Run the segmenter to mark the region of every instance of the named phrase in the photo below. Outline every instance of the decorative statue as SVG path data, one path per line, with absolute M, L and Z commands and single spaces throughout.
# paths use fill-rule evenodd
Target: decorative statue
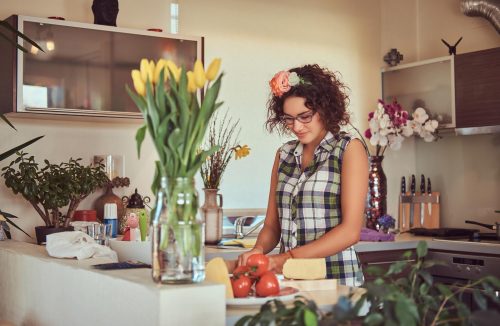
M 460 37 L 458 41 L 453 45 L 451 45 L 446 41 L 443 39 L 440 40 L 448 47 L 449 53 L 451 55 L 456 55 L 456 48 L 458 44 L 459 44 L 462 39 L 462 37 Z
M 403 60 L 403 56 L 396 48 L 392 48 L 384 57 L 384 61 L 391 66 L 395 66 L 400 63 L 401 60 Z
M 94 16 L 94 24 L 98 24 L 112 26 L 116 26 L 116 19 L 119 11 L 118 0 L 94 0 L 92 5 L 92 9 Z

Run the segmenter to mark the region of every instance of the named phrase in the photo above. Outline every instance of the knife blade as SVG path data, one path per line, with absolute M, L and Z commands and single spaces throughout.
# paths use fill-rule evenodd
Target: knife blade
M 432 196 L 432 190 L 430 178 L 427 178 L 427 192 L 428 196 Z M 430 217 L 432 214 L 432 204 L 430 201 L 427 205 L 428 209 L 428 213 Z
M 421 202 L 420 205 L 420 225 L 422 228 L 424 224 L 425 214 L 424 207 L 425 207 L 424 203 Z M 420 196 L 423 196 L 424 195 L 426 190 L 425 187 L 425 177 L 422 173 L 421 175 L 420 186 Z M 420 197 L 422 198 L 424 197 Z
M 410 229 L 413 225 L 414 227 L 414 205 L 413 200 L 410 205 L 410 210 L 409 225 Z M 416 186 L 415 175 L 412 174 L 411 178 L 411 182 L 410 187 L 411 196 L 415 196 L 415 188 Z
M 406 181 L 405 176 L 402 176 L 401 183 L 401 194 L 399 199 L 402 212 L 402 229 L 405 229 L 406 225 L 405 210 L 404 204 L 402 202 L 402 196 L 405 196 L 406 194 Z

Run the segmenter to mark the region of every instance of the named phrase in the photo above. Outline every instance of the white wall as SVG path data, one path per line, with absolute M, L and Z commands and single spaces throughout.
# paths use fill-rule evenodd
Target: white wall
M 407 169 L 396 168 L 401 162 L 400 153 L 388 155 L 385 170 L 390 170 L 390 200 L 395 208 L 399 181 L 402 175 L 419 174 L 423 173 L 432 179 L 434 191 L 441 191 L 441 224 L 448 227 L 464 227 L 466 218 L 491 223 L 500 220 L 499 215 L 494 213 L 495 209 L 500 209 L 500 141 L 500 134 L 492 135 L 461 136 L 447 135 L 436 143 L 425 143 L 417 140 L 411 155 L 404 159 Z M 453 44 L 463 35 L 463 39 L 457 48 L 457 53 L 476 51 L 500 46 L 500 36 L 486 19 L 477 17 L 467 17 L 460 12 L 460 0 L 382 0 L 381 5 L 382 14 L 381 55 L 394 47 L 404 54 L 404 63 L 448 55 L 448 48 L 441 42 L 442 38 Z
M 366 129 L 366 113 L 374 108 L 380 93 L 380 1 L 314 0 L 310 1 L 288 0 L 267 1 L 263 0 L 217 0 L 207 1 L 181 0 L 180 5 L 180 34 L 205 36 L 205 57 L 207 62 L 216 57 L 222 57 L 225 74 L 221 96 L 233 117 L 241 119 L 242 132 L 239 138 L 253 149 L 251 155 L 243 160 L 230 163 L 221 188 L 227 208 L 263 207 L 267 205 L 270 172 L 275 150 L 284 140 L 266 133 L 263 126 L 266 116 L 265 106 L 269 93 L 268 82 L 276 71 L 308 63 L 316 63 L 341 72 L 344 80 L 351 90 L 351 107 L 354 122 L 362 129 Z M 44 139 L 30 147 L 28 151 L 41 160 L 45 158 L 55 162 L 74 157 L 81 157 L 88 161 L 95 154 L 124 154 L 126 175 L 132 179 L 131 188 L 116 190 L 117 195 L 131 194 L 136 186 L 143 195 L 148 195 L 153 173 L 154 150 L 149 142 L 145 144 L 142 160 L 136 158 L 134 136 L 137 125 L 42 120 L 34 119 L 12 119 L 19 131 L 15 133 L 4 126 L 0 128 L 1 149 L 8 148 L 38 135 L 46 135 Z M 14 13 L 35 16 L 62 16 L 71 21 L 92 23 L 91 0 L 30 0 L 1 0 L 0 17 L 6 17 Z M 121 0 L 117 26 L 145 29 L 155 27 L 169 31 L 169 1 L 151 0 L 144 1 Z M 24 199 L 11 193 L 1 182 L 0 187 L 0 207 L 21 217 L 19 224 L 32 234 L 32 226 L 43 224 L 41 220 Z M 80 205 L 81 209 L 91 207 L 94 196 Z M 25 240 L 25 236 L 14 230 L 14 237 Z

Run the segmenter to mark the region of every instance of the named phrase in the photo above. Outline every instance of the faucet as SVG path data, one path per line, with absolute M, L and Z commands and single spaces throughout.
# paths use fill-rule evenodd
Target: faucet
M 235 221 L 235 234 L 237 239 L 242 239 L 249 235 L 249 234 L 253 232 L 264 223 L 265 219 L 263 219 L 257 223 L 248 230 L 245 234 L 243 231 L 243 227 L 246 219 L 251 217 L 253 218 L 256 216 L 239 216 Z

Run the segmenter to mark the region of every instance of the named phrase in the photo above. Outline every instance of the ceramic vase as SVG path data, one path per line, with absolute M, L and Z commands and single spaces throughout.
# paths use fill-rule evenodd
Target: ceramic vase
M 152 238 L 152 277 L 155 282 L 169 284 L 195 283 L 202 282 L 205 278 L 204 255 L 204 224 L 197 214 L 198 208 L 198 195 L 194 185 L 194 178 L 176 178 L 170 185 L 164 176 L 161 180 L 161 186 L 156 198 L 156 203 L 152 217 L 153 233 Z
M 222 194 L 218 193 L 219 189 L 203 189 L 205 195 L 205 199 L 204 203 L 200 208 L 204 223 L 205 223 L 205 244 L 215 244 L 219 243 L 222 239 L 223 233 L 223 199 Z
M 383 156 L 369 156 L 369 162 L 370 166 L 369 171 L 369 186 L 367 198 L 367 205 L 365 213 L 366 217 L 366 227 L 371 229 L 378 230 L 378 225 L 377 221 L 379 217 L 387 214 L 387 179 L 382 167 Z

